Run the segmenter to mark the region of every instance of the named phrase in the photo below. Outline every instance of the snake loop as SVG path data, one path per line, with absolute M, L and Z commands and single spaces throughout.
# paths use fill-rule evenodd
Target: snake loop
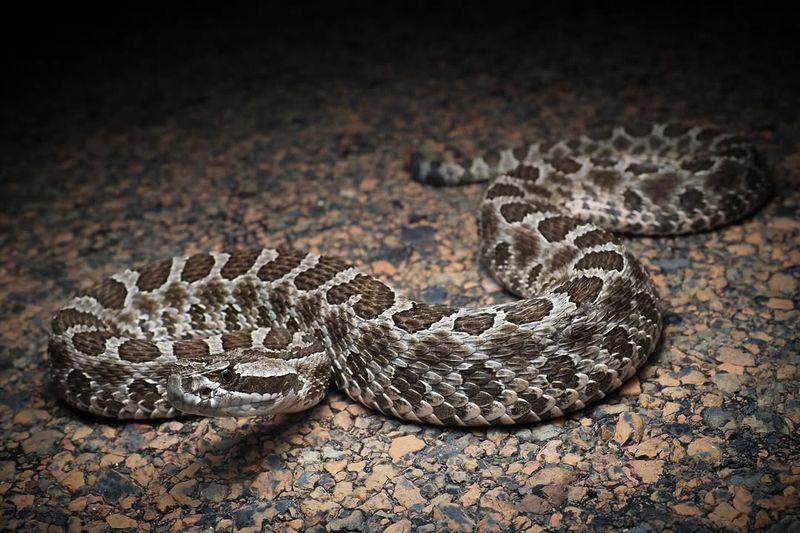
M 481 308 L 459 308 L 411 301 L 378 279 L 338 259 L 287 248 L 198 253 L 119 272 L 70 300 L 54 317 L 49 348 L 52 380 L 59 395 L 80 409 L 115 418 L 157 418 L 189 413 L 208 415 L 265 415 L 305 410 L 323 399 L 331 380 L 351 398 L 385 414 L 416 422 L 466 426 L 523 423 L 556 417 L 602 399 L 631 377 L 652 351 L 662 331 L 658 295 L 644 267 L 611 233 L 658 235 L 703 231 L 734 220 L 755 209 L 767 196 L 770 182 L 754 149 L 740 137 L 704 128 L 657 125 L 645 128 L 614 128 L 606 137 L 536 144 L 466 161 L 432 161 L 414 157 L 412 176 L 422 183 L 444 185 L 489 180 L 479 211 L 480 256 L 495 278 L 520 300 Z

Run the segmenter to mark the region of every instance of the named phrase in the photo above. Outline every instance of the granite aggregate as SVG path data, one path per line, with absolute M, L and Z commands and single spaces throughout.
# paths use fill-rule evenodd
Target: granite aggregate
M 442 32 L 441 12 L 424 13 L 413 23 L 356 13 L 318 18 L 288 7 L 285 23 L 262 30 L 267 13 L 232 20 L 209 17 L 164 33 L 151 28 L 138 37 L 117 36 L 47 83 L 22 89 L 2 106 L 0 174 L 0 530 L 57 531 L 527 531 L 800 531 L 800 350 L 800 113 L 799 54 L 788 35 L 742 10 L 723 21 L 701 10 L 689 28 L 668 17 L 659 25 L 610 10 L 571 13 L 520 11 L 490 18 L 469 9 L 451 15 L 452 31 Z M 675 119 L 745 131 L 752 137 L 772 169 L 775 193 L 765 207 L 741 222 L 707 233 L 676 238 L 624 238 L 655 280 L 667 311 L 661 344 L 643 367 L 617 394 L 598 405 L 554 421 L 529 426 L 470 429 L 424 426 L 384 417 L 332 389 L 321 403 L 303 414 L 267 419 L 187 417 L 168 421 L 122 423 L 79 413 L 56 398 L 47 381 L 45 360 L 50 315 L 76 290 L 132 264 L 205 250 L 286 244 L 347 259 L 425 302 L 473 305 L 511 300 L 477 265 L 475 210 L 483 187 L 426 188 L 410 180 L 406 167 L 413 151 L 479 153 L 487 148 L 574 134 L 611 124 Z

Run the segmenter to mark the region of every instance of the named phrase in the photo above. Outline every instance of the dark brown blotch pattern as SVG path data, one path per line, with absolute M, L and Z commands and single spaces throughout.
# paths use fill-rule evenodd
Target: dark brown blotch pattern
M 598 228 L 599 229 L 594 229 L 574 239 L 574 245 L 579 248 L 584 249 L 615 241 L 613 235 L 606 231 Z
M 607 304 L 613 307 L 620 316 L 624 316 L 636 312 L 636 310 L 633 305 L 633 300 L 636 294 L 629 280 L 617 277 L 608 281 L 607 293 L 608 297 Z
M 255 317 L 256 325 L 260 327 L 266 327 L 271 326 L 274 321 L 271 315 L 268 307 L 264 305 L 259 305 L 257 308 Z
M 249 250 L 231 251 L 229 257 L 225 264 L 222 268 L 220 272 L 221 277 L 228 280 L 232 280 L 248 272 L 252 267 L 260 255 L 261 250 L 253 249 Z
M 597 128 L 592 131 L 592 137 L 598 140 L 606 140 L 610 139 L 614 134 L 613 128 L 609 127 L 600 127 L 602 128 Z
M 587 277 L 582 277 L 574 278 L 554 289 L 554 292 L 559 292 L 567 294 L 570 300 L 578 306 L 586 303 L 590 303 L 595 301 L 603 287 L 603 281 L 599 278 L 592 276 Z
M 221 338 L 223 350 L 230 351 L 241 348 L 246 348 L 252 346 L 252 340 L 250 331 L 245 331 L 243 330 L 234 332 L 223 334 Z
M 524 192 L 514 185 L 503 183 L 497 183 L 489 188 L 486 192 L 485 197 L 487 199 L 491 199 L 499 197 L 520 197 L 524 196 Z
M 535 212 L 535 208 L 532 204 L 514 202 L 512 203 L 505 204 L 500 207 L 500 212 L 504 219 L 510 223 L 520 222 L 528 215 Z
M 182 340 L 178 341 L 173 344 L 173 354 L 176 358 L 183 359 L 189 359 L 209 357 L 210 351 L 208 346 L 204 341 L 197 339 L 191 339 L 189 340 Z
M 679 195 L 678 199 L 681 206 L 686 212 L 698 212 L 702 211 L 705 205 L 705 201 L 703 193 L 695 188 L 688 188 Z
M 645 163 L 631 163 L 626 167 L 626 171 L 637 176 L 653 174 L 659 171 L 659 167 L 657 165 Z
M 560 172 L 568 174 L 574 173 L 578 171 L 582 168 L 581 164 L 573 159 L 568 157 L 558 157 L 554 158 L 546 159 L 547 163 L 551 165 L 555 169 Z
M 170 309 L 165 309 L 156 315 L 156 320 L 160 321 L 162 326 L 169 336 L 176 336 L 176 327 L 178 322 L 178 318 Z
M 515 324 L 527 324 L 539 321 L 548 315 L 553 308 L 553 304 L 549 301 L 545 299 L 538 298 L 512 303 L 505 308 L 506 312 L 506 319 Z
M 518 398 L 517 400 L 510 404 L 506 404 L 506 413 L 511 417 L 519 422 L 532 421 L 527 419 L 532 416 L 530 404 L 526 400 Z
M 172 259 L 161 261 L 147 265 L 139 269 L 139 276 L 137 280 L 137 287 L 140 291 L 147 292 L 155 290 L 159 288 L 166 282 L 171 270 L 172 264 Z
M 642 180 L 640 187 L 643 193 L 655 202 L 661 202 L 666 198 L 671 197 L 675 189 L 680 182 L 680 178 L 677 174 L 670 172 L 655 175 Z
M 607 190 L 613 190 L 621 180 L 620 176 L 616 171 L 597 169 L 593 169 L 588 174 L 588 179 L 602 189 Z
M 312 324 L 317 322 L 321 317 L 323 306 L 320 295 L 316 294 L 299 298 L 296 303 L 295 308 L 297 314 L 305 324 Z
M 409 333 L 414 333 L 418 331 L 426 329 L 443 318 L 454 313 L 456 310 L 450 307 L 439 305 L 433 305 L 415 302 L 410 309 L 393 314 L 393 320 L 396 326 Z
M 617 135 L 612 141 L 612 145 L 615 149 L 620 151 L 624 151 L 628 149 L 632 146 L 632 142 L 628 138 L 621 135 Z
M 106 279 L 87 290 L 84 294 L 93 298 L 99 302 L 104 307 L 108 309 L 123 309 L 128 292 L 124 284 L 111 278 Z
M 614 251 L 598 251 L 591 252 L 583 256 L 575 265 L 575 269 L 586 269 L 597 268 L 609 271 L 612 270 L 622 271 L 624 267 L 624 258 L 618 253 Z
M 720 209 L 725 215 L 725 219 L 734 219 L 739 217 L 746 207 L 744 201 L 737 193 L 732 192 L 726 194 L 721 197 L 718 204 Z
M 332 279 L 339 273 L 351 267 L 343 261 L 329 257 L 320 257 L 318 263 L 313 267 L 297 275 L 294 281 L 295 286 L 301 290 L 313 290 L 324 284 Z
M 455 331 L 467 333 L 471 335 L 480 335 L 494 325 L 495 315 L 490 313 L 482 313 L 480 314 L 468 315 L 457 318 L 454 322 L 454 329 Z
M 523 186 L 526 192 L 530 194 L 539 198 L 546 199 L 553 197 L 553 192 L 540 185 L 526 182 Z M 539 201 L 538 204 L 543 211 L 546 205 L 547 207 L 546 201 Z
M 731 147 L 718 151 L 717 153 L 722 156 L 731 158 L 740 159 L 750 159 L 752 155 L 751 151 L 744 147 Z
M 741 136 L 737 135 L 732 135 L 728 134 L 723 138 L 719 140 L 717 144 L 717 148 L 723 148 L 746 144 L 748 143 L 747 139 Z
M 691 129 L 688 126 L 680 124 L 670 124 L 664 128 L 663 133 L 666 137 L 676 138 L 685 134 Z
M 367 275 L 359 274 L 351 281 L 333 287 L 327 291 L 326 298 L 330 304 L 340 304 L 348 301 L 351 296 L 361 296 L 354 305 L 354 310 L 358 316 L 367 319 L 374 319 L 393 305 L 395 297 L 394 292 L 387 286 L 381 282 Z
M 274 259 L 260 268 L 257 275 L 262 281 L 274 281 L 283 277 L 299 265 L 305 257 L 306 254 L 297 250 L 289 248 L 280 248 L 276 251 L 280 254 Z
M 130 339 L 121 344 L 118 349 L 118 354 L 120 359 L 134 363 L 153 361 L 159 357 L 161 353 L 157 345 L 150 341 L 135 339 Z
M 288 315 L 293 306 L 292 297 L 284 286 L 278 286 L 272 288 L 268 294 L 268 302 L 272 312 L 277 317 L 284 317 Z M 269 314 L 268 312 L 262 313 L 260 309 L 259 318 L 259 323 L 265 326 L 270 325 Z M 261 323 L 263 321 L 266 323 Z
M 214 259 L 209 253 L 199 253 L 188 258 L 185 263 L 181 273 L 181 280 L 190 283 L 200 280 L 209 274 L 215 263 Z
M 75 333 L 72 337 L 73 346 L 77 350 L 89 356 L 97 356 L 103 353 L 106 349 L 106 341 L 114 336 L 111 332 L 101 331 L 93 331 L 89 332 L 81 332 Z
M 273 327 L 265 337 L 263 343 L 264 347 L 268 349 L 274 349 L 276 350 L 286 348 L 292 341 L 292 336 L 288 330 L 280 327 Z
M 456 411 L 454 407 L 445 401 L 441 404 L 434 407 L 433 410 L 433 414 L 443 425 L 452 424 L 456 419 Z
M 371 370 L 371 364 L 367 355 L 361 351 L 356 349 L 349 349 L 345 365 L 351 374 L 351 378 L 350 383 L 345 383 L 343 378 L 336 373 L 334 373 L 337 384 L 342 390 L 348 391 L 351 395 L 368 392 L 373 382 L 370 376 L 375 374 Z M 364 393 L 361 398 L 369 405 L 374 398 Z
M 578 249 L 572 246 L 568 246 L 560 249 L 553 253 L 550 259 L 550 270 L 557 271 L 565 267 L 571 263 L 580 253 Z
M 602 393 L 603 394 L 608 393 L 613 384 L 614 377 L 612 373 L 604 370 L 598 370 L 590 373 L 589 376 L 590 384 L 593 383 L 594 385 L 591 389 L 598 391 L 598 394 Z
M 697 140 L 702 141 L 709 141 L 720 135 L 722 133 L 720 129 L 708 127 L 701 130 L 696 136 Z
M 740 180 L 742 172 L 742 167 L 738 164 L 726 161 L 713 171 L 706 176 L 704 180 L 704 185 L 707 189 L 718 193 L 722 193 L 735 189 Z
M 496 167 L 499 163 L 501 159 L 501 154 L 499 150 L 491 150 L 484 154 L 483 157 L 484 162 L 490 167 L 492 168 Z
M 633 212 L 637 212 L 641 210 L 643 204 L 643 200 L 641 196 L 630 188 L 629 188 L 624 191 L 623 196 L 623 202 L 625 207 L 629 210 Z
M 699 172 L 708 170 L 713 167 L 714 163 L 712 160 L 705 158 L 698 158 L 685 161 L 681 164 L 681 168 L 690 172 Z
M 496 267 L 499 268 L 506 266 L 511 256 L 509 243 L 503 242 L 499 242 L 495 247 L 493 255 L 493 260 Z
M 529 153 L 530 145 L 521 145 L 512 149 L 512 153 L 517 161 L 524 161 Z
M 527 165 L 521 165 L 509 172 L 508 175 L 517 178 L 524 180 L 528 180 L 533 181 L 537 180 L 540 176 L 539 169 L 535 167 Z
M 582 222 L 572 218 L 560 216 L 554 216 L 543 220 L 539 222 L 538 227 L 539 232 L 550 242 L 560 242 L 568 233 L 582 224 Z

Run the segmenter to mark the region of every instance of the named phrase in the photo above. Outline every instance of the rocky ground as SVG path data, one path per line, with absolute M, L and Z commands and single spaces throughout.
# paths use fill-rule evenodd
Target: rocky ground
M 439 11 L 402 23 L 367 15 L 308 17 L 298 7 L 277 24 L 264 13 L 232 20 L 164 15 L 159 24 L 118 32 L 113 24 L 93 32 L 86 42 L 61 49 L 42 49 L 16 83 L 2 110 L 0 249 L 0 528 L 37 531 L 125 529 L 147 531 L 576 531 L 587 530 L 675 531 L 800 529 L 800 416 L 798 336 L 800 257 L 800 86 L 795 72 L 800 59 L 784 27 L 741 10 L 725 20 L 702 12 L 690 25 L 604 12 L 521 12 L 495 18 L 467 10 L 447 18 L 453 29 L 444 32 Z M 476 304 L 509 299 L 476 265 L 475 209 L 483 187 L 475 185 L 452 189 L 426 188 L 410 180 L 405 167 L 413 151 L 455 149 L 466 153 L 527 140 L 556 139 L 610 123 L 677 120 L 743 130 L 752 136 L 774 172 L 775 194 L 765 208 L 742 222 L 705 234 L 675 238 L 625 240 L 654 277 L 667 309 L 663 342 L 641 371 L 617 395 L 594 407 L 558 420 L 526 427 L 466 430 L 412 425 L 371 412 L 335 390 L 310 412 L 277 420 L 189 418 L 155 423 L 118 423 L 81 414 L 58 400 L 48 386 L 44 364 L 50 315 L 73 291 L 133 263 L 210 249 L 285 243 L 347 259 L 428 303 Z

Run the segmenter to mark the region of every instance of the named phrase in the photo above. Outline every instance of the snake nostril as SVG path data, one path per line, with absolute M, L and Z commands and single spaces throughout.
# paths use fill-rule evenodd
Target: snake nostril
M 212 389 L 207 387 L 204 387 L 198 391 L 199 396 L 200 396 L 204 398 L 209 398 L 212 394 Z

